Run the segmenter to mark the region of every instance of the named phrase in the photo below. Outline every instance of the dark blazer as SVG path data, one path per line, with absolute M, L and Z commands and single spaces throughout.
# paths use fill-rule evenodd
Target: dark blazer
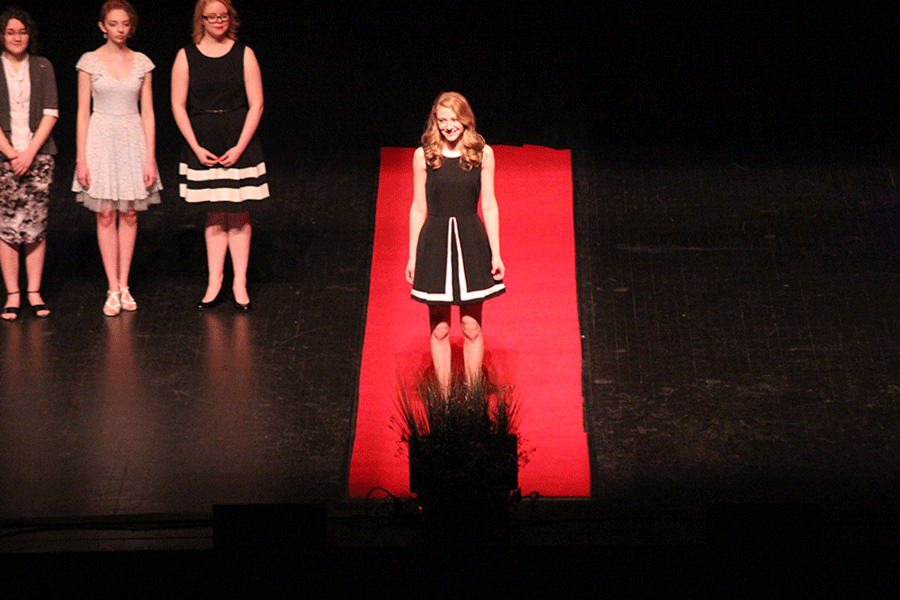
M 32 133 L 36 131 L 43 117 L 43 109 L 58 109 L 57 91 L 54 71 L 50 62 L 44 57 L 29 55 L 29 71 L 31 90 L 29 123 Z M 11 124 L 9 94 L 5 73 L 0 73 L 0 127 L 9 140 L 11 136 Z M 57 147 L 51 134 L 38 153 L 53 155 L 57 153 Z

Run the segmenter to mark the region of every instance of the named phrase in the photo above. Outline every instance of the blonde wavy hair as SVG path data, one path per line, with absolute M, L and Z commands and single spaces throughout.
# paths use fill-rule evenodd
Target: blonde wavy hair
M 200 44 L 205 32 L 203 25 L 203 14 L 207 6 L 213 2 L 220 2 L 226 9 L 229 16 L 229 28 L 226 35 L 229 39 L 238 40 L 237 30 L 240 23 L 237 13 L 230 0 L 198 0 L 194 11 L 192 36 L 194 44 Z
M 441 108 L 448 108 L 453 111 L 463 126 L 461 156 L 460 167 L 467 171 L 481 164 L 485 140 L 476 130 L 474 114 L 467 100 L 460 94 L 456 92 L 444 92 L 436 99 L 432 107 L 421 141 L 427 164 L 434 169 L 440 168 L 442 163 L 443 138 L 438 124 L 437 111 Z

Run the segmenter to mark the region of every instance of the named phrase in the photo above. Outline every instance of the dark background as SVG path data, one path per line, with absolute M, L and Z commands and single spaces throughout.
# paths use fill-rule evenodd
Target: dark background
M 603 155 L 687 159 L 697 156 L 727 158 L 891 152 L 898 140 L 896 18 L 894 11 L 848 3 L 833 7 L 820 3 L 786 7 L 759 3 L 721 4 L 676 3 L 660 9 L 655 3 L 570 1 L 512 4 L 442 1 L 402 7 L 389 2 L 366 8 L 355 3 L 259 2 L 235 1 L 242 20 L 241 38 L 257 52 L 263 73 L 267 106 L 260 132 L 267 151 L 350 154 L 382 146 L 415 146 L 432 99 L 443 90 L 458 90 L 468 97 L 490 144 L 532 144 L 600 151 Z M 74 148 L 76 74 L 74 66 L 80 54 L 103 43 L 97 24 L 100 2 L 19 2 L 35 17 L 41 30 L 42 52 L 56 66 L 62 111 L 56 134 L 64 152 Z M 134 0 L 141 24 L 131 46 L 146 53 L 157 65 L 154 84 L 160 153 L 168 152 L 181 142 L 168 106 L 169 74 L 176 51 L 189 41 L 193 1 Z
M 556 529 L 556 536 L 606 543 L 700 539 L 709 502 L 812 502 L 823 509 L 823 538 L 897 542 L 898 425 L 898 208 L 895 172 L 898 146 L 897 15 L 871 6 L 776 6 L 763 3 L 657 5 L 641 2 L 477 3 L 427 0 L 413 7 L 240 0 L 241 38 L 257 52 L 263 73 L 267 106 L 260 129 L 275 194 L 256 217 L 250 272 L 255 314 L 246 322 L 226 309 L 198 320 L 191 307 L 202 290 L 206 272 L 202 225 L 174 196 L 175 155 L 182 142 L 169 110 L 169 74 L 176 51 L 189 42 L 193 1 L 134 0 L 141 23 L 131 46 L 153 59 L 158 155 L 167 193 L 165 208 L 143 215 L 133 270 L 141 311 L 111 321 L 102 316 L 103 278 L 91 214 L 76 207 L 67 189 L 75 159 L 76 59 L 103 42 L 97 23 L 100 1 L 76 2 L 21 1 L 40 24 L 43 52 L 56 66 L 62 114 L 54 133 L 60 146 L 44 292 L 55 317 L 4 329 L 4 350 L 15 334 L 57 376 L 31 388 L 15 381 L 19 395 L 3 404 L 12 431 L 39 432 L 7 455 L 5 516 L 116 515 L 174 510 L 206 510 L 213 501 L 338 501 L 345 492 L 370 261 L 380 146 L 416 146 L 431 102 L 440 91 L 457 90 L 469 97 L 488 142 L 571 148 L 586 416 L 594 505 Z M 243 400 L 198 401 L 228 386 L 209 386 L 196 367 L 211 371 L 226 361 L 238 362 L 232 377 L 240 383 L 250 364 L 259 368 L 259 403 L 249 426 Z M 575 569 L 620 575 L 622 562 L 587 552 Z M 569 553 L 539 552 L 534 572 L 570 572 Z M 118 418 L 117 403 L 134 410 L 131 430 L 96 425 Z M 242 335 L 252 340 L 246 358 L 215 350 Z M 652 568 L 626 552 L 624 561 L 643 579 Z M 210 406 L 226 418 L 211 428 L 203 416 Z M 818 569 L 848 568 L 839 556 Z M 35 399 L 45 393 L 63 398 L 49 406 Z M 361 535 L 351 514 L 346 537 Z M 694 555 L 676 553 L 695 570 Z

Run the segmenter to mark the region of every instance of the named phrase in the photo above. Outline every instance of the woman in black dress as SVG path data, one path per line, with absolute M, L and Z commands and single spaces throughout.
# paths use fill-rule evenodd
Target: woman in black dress
M 0 196 L 0 263 L 7 294 L 0 318 L 8 322 L 18 319 L 23 295 L 19 285 L 19 247 L 24 250 L 27 275 L 27 300 L 34 315 L 41 318 L 48 316 L 50 312 L 42 300 L 40 289 L 46 248 L 45 229 L 56 146 L 50 134 L 58 118 L 57 92 L 53 67 L 46 59 L 33 54 L 36 30 L 31 17 L 19 8 L 7 8 L 0 17 L 0 32 L 3 36 L 2 61 L 3 72 L 0 76 Z
M 253 51 L 237 41 L 238 18 L 230 0 L 199 0 L 195 8 L 193 38 L 194 43 L 179 51 L 173 65 L 171 90 L 173 115 L 187 145 L 183 150 L 179 167 L 179 193 L 186 201 L 207 211 L 205 234 L 209 276 L 206 291 L 197 306 L 198 311 L 210 308 L 218 302 L 223 282 L 225 256 L 230 252 L 234 273 L 232 288 L 235 308 L 244 312 L 251 309 L 246 277 L 251 237 L 250 208 L 269 195 L 264 157 L 256 133 L 263 109 L 263 93 L 260 69 Z
M 410 213 L 410 242 L 406 278 L 412 285 L 412 298 L 429 306 L 431 354 L 437 379 L 445 393 L 449 390 L 451 375 L 450 321 L 452 305 L 458 305 L 464 340 L 463 352 L 466 382 L 471 385 L 481 378 L 484 344 L 481 327 L 483 301 L 505 292 L 503 281 L 505 269 L 500 253 L 498 208 L 494 188 L 495 165 L 493 152 L 475 128 L 475 119 L 467 100 L 459 93 L 449 92 L 439 96 L 433 105 L 422 141 L 414 156 L 414 195 Z M 477 212 L 479 196 L 484 217 L 483 223 Z

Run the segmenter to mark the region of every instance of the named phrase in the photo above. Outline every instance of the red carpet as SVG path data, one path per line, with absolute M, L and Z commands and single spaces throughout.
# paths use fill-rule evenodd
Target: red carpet
M 519 147 L 496 146 L 496 191 L 500 210 L 501 248 L 506 270 L 507 293 L 484 304 L 483 327 L 486 349 L 485 363 L 504 382 L 514 384 L 524 412 L 519 434 L 532 451 L 529 462 L 518 474 L 522 492 L 558 497 L 590 496 L 590 475 L 581 399 L 581 355 L 575 283 L 575 259 L 570 152 L 533 146 Z M 408 495 L 408 462 L 390 425 L 399 372 L 407 381 L 430 364 L 427 308 L 409 298 L 410 287 L 403 276 L 408 254 L 408 214 L 412 196 L 412 149 L 386 147 L 382 151 L 370 293 L 360 381 L 359 403 L 348 490 L 351 497 L 363 497 L 374 487 L 381 487 L 396 495 Z M 462 347 L 457 312 L 454 307 L 452 331 L 453 346 Z

